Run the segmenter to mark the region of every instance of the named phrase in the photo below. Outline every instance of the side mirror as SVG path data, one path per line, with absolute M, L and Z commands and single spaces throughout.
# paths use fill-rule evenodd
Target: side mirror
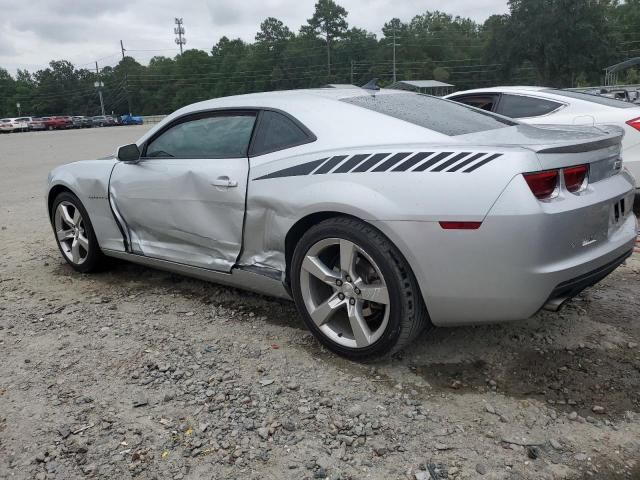
M 130 144 L 119 147 L 117 151 L 117 160 L 125 162 L 134 162 L 140 160 L 141 152 L 136 144 Z

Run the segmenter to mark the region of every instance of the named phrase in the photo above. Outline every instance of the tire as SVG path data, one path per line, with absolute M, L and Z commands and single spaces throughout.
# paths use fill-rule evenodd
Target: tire
M 100 248 L 88 214 L 78 197 L 69 192 L 62 192 L 54 200 L 51 212 L 51 220 L 57 245 L 63 257 L 72 268 L 81 273 L 88 273 L 100 270 L 104 263 L 105 257 Z M 67 213 L 66 220 L 63 213 L 66 209 Z
M 427 311 L 416 280 L 408 264 L 397 248 L 378 230 L 359 220 L 349 217 L 335 217 L 317 224 L 306 232 L 295 247 L 289 274 L 294 301 L 308 328 L 325 347 L 337 354 L 354 359 L 368 359 L 392 354 L 409 344 L 426 327 L 430 325 Z
M 634 199 L 633 210 L 636 216 L 640 218 L 640 193 L 636 193 Z

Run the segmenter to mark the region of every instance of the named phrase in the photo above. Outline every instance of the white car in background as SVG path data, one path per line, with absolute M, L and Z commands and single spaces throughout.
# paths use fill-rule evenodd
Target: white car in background
M 29 128 L 28 122 L 24 122 L 22 118 L 5 118 L 0 120 L 0 132 L 12 132 L 27 131 Z
M 496 87 L 456 92 L 445 97 L 445 98 L 513 118 L 526 123 L 535 124 L 559 124 L 596 126 L 613 124 L 622 127 L 625 131 L 622 154 L 624 165 L 636 179 L 636 208 L 640 207 L 640 105 L 621 101 L 606 97 L 569 90 L 563 90 L 541 87 L 519 87 Z

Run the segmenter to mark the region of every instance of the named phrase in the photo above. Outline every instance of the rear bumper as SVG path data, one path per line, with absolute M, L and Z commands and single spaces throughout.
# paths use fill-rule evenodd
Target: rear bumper
M 552 292 L 549 298 L 543 307 L 545 310 L 558 311 L 566 301 L 574 297 L 587 288 L 596 284 L 611 273 L 627 259 L 632 255 L 633 250 L 631 250 L 610 262 L 595 269 L 587 273 L 570 280 L 565 281 L 558 285 Z
M 630 174 L 634 177 L 636 185 L 637 192 L 640 193 L 640 143 L 628 148 L 622 151 L 623 164 Z
M 408 260 L 419 283 L 432 323 L 442 326 L 489 323 L 529 318 L 554 299 L 566 299 L 611 273 L 631 252 L 635 243 L 637 223 L 631 210 L 633 186 L 627 176 L 617 175 L 601 182 L 585 196 L 572 196 L 546 204 L 536 201 L 521 176 L 515 178 L 496 202 L 478 230 L 443 230 L 437 222 L 378 222 L 379 228 L 394 241 Z M 624 216 L 611 220 L 612 206 L 623 199 L 625 206 Z

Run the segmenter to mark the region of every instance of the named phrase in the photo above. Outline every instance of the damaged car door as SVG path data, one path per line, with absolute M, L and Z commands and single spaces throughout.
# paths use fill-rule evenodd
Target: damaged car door
M 113 171 L 110 183 L 110 193 L 115 212 L 128 238 L 132 252 L 146 256 L 219 271 L 229 272 L 235 263 L 241 248 L 249 165 L 247 153 L 257 113 L 250 111 L 214 111 L 185 116 L 173 121 L 142 145 L 140 159 L 133 162 L 118 162 Z

